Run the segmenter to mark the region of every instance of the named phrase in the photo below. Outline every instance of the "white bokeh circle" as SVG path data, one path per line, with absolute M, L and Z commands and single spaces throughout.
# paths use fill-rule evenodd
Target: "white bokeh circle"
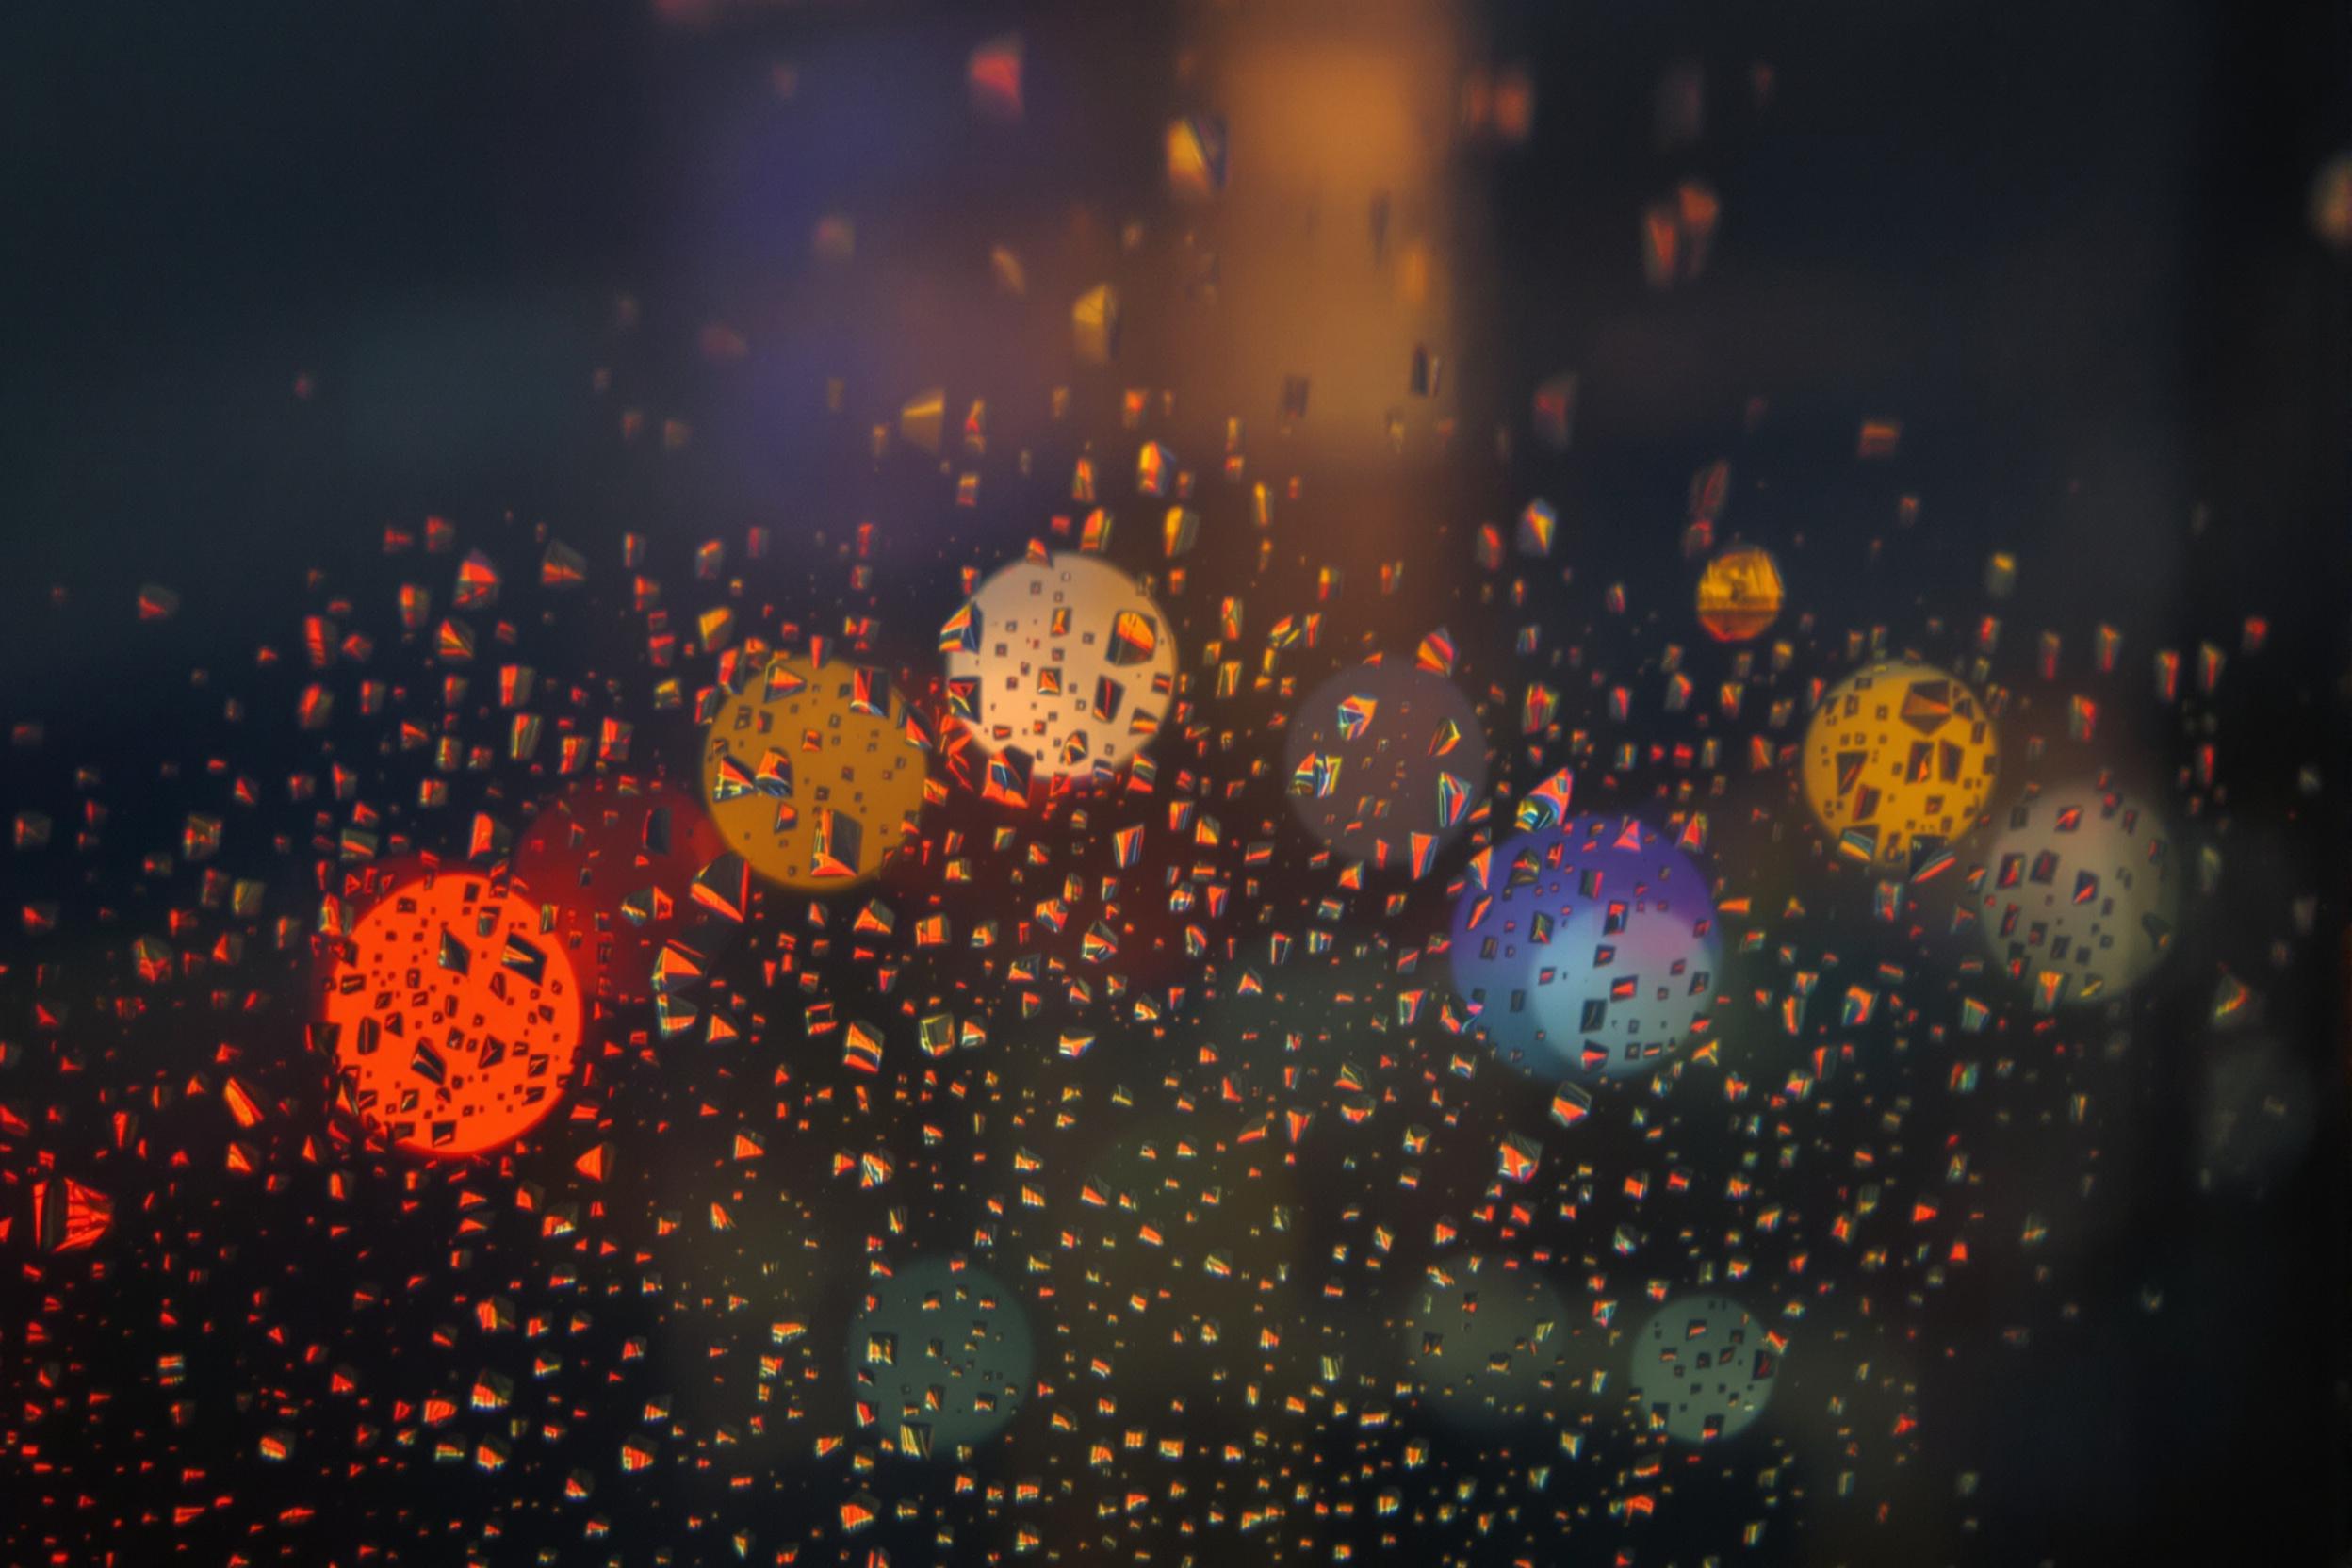
M 2143 980 L 2160 964 L 2171 944 L 2179 903 L 2179 853 L 2162 818 L 2147 804 L 2120 791 L 2082 782 L 2045 791 L 2013 808 L 1983 860 L 1977 915 L 1991 956 L 2031 988 L 2041 1007 L 2112 1000 Z
M 1131 577 L 1102 560 L 1070 552 L 1010 564 L 987 578 L 940 634 L 951 708 L 989 753 L 1021 752 L 1033 776 L 1050 778 L 1104 776 L 1126 765 L 1150 745 L 1173 701 L 1177 648 L 1169 621 Z
M 1680 1442 L 1692 1443 L 1732 1437 L 1752 1424 L 1765 1410 L 1779 1372 L 1780 1352 L 1766 1330 L 1736 1299 L 1707 1294 L 1674 1298 L 1650 1317 L 1634 1338 L 1630 1368 L 1631 1395 L 1644 1428 Z

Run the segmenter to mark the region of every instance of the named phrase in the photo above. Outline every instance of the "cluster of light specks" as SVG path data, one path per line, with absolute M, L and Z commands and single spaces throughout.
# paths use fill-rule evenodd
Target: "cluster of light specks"
M 2268 636 L 2144 651 L 2104 624 L 2019 631 L 1924 573 L 1883 602 L 1843 602 L 1820 548 L 1753 497 L 1813 507 L 1811 467 L 1775 461 L 1760 392 L 1754 468 L 1700 467 L 1686 517 L 1606 534 L 1573 416 L 1606 433 L 1625 391 L 1606 369 L 1549 370 L 1500 432 L 1444 412 L 1439 335 L 1396 356 L 1394 416 L 1350 451 L 1324 365 L 1285 366 L 1228 410 L 1130 359 L 1251 271 L 1211 253 L 1228 182 L 1266 154 L 1203 112 L 1154 127 L 1173 205 L 894 258 L 890 223 L 825 214 L 808 249 L 832 280 L 932 266 L 1028 325 L 1046 381 L 960 386 L 915 343 L 905 385 L 858 364 L 812 374 L 827 420 L 781 433 L 814 493 L 725 538 L 678 536 L 706 496 L 683 487 L 662 522 L 441 516 L 394 527 L 358 581 L 315 572 L 241 670 L 190 680 L 221 729 L 137 776 L 72 758 L 12 808 L 25 949 L 0 1038 L 0 1245 L 38 1304 L 0 1346 L 22 1388 L 0 1436 L 34 1461 L 7 1561 L 926 1562 L 1707 1560 L 1813 1551 L 1812 1522 L 1905 1508 L 1938 1378 L 2102 1311 L 2076 1267 L 2141 1118 L 2150 1021 L 2197 1014 L 2183 1174 L 2213 1200 L 2250 1205 L 2293 1177 L 2318 1136 L 2319 1082 L 2263 993 L 2319 927 L 2314 894 L 2225 964 L 2207 910 L 2238 874 L 2219 694 Z M 1711 186 L 1690 182 L 1649 205 L 1624 271 L 1700 295 L 1736 263 Z M 972 44 L 965 90 L 993 136 L 1056 98 L 1055 56 L 994 36 Z M 1380 299 L 1437 292 L 1421 204 L 1377 198 L 1363 243 Z M 701 438 L 623 368 L 609 377 L 619 452 L 670 464 Z M 1524 138 L 1534 107 L 1525 74 L 1480 70 L 1459 96 L 1478 141 Z M 2111 714 L 2180 708 L 2184 755 L 2115 779 Z M 710 322 L 690 339 L 706 365 L 804 375 L 759 329 Z M 182 596 L 147 582 L 117 605 L 125 630 L 171 648 Z M 1660 124 L 1686 146 L 1708 94 L 1682 67 L 1659 86 Z M 1899 466 L 1902 422 L 1867 412 L 1853 462 Z M 1462 506 L 1383 505 L 1430 474 Z M 2019 561 L 2000 554 L 1984 596 L 2012 596 Z M 1896 531 L 1923 515 L 1902 488 L 1883 498 Z
M 2167 797 L 2118 789 L 1978 664 L 1837 654 L 1778 614 L 1776 564 L 1637 623 L 1611 583 L 1576 601 L 1603 629 L 1554 641 L 1568 616 L 1419 635 L 1321 571 L 1282 587 L 1211 555 L 1275 531 L 1283 491 L 1200 488 L 1168 448 L 1137 470 L 1184 505 L 1153 545 L 1189 564 L 1152 585 L 1104 520 L 1042 519 L 1070 551 L 973 533 L 910 626 L 878 615 L 862 536 L 840 585 L 775 584 L 762 548 L 623 542 L 621 588 L 598 589 L 598 554 L 544 544 L 536 590 L 439 525 L 426 553 L 464 557 L 444 615 L 428 582 L 397 585 L 395 655 L 367 647 L 365 609 L 330 598 L 304 626 L 302 712 L 335 746 L 273 802 L 230 760 L 147 877 L 192 867 L 184 911 L 119 952 L 135 1000 L 195 995 L 241 1032 L 213 1061 L 138 1071 L 77 1121 L 105 1133 L 30 1188 L 24 1233 L 48 1271 L 230 1235 L 229 1201 L 260 1217 L 201 1311 L 268 1324 L 239 1370 L 276 1394 L 223 1423 L 253 1463 L 319 1479 L 379 1465 L 405 1488 L 459 1465 L 521 1510 L 467 1516 L 479 1560 L 526 1520 L 536 1561 L 723 1527 L 722 1553 L 767 1562 L 1005 1534 L 1017 1551 L 1049 1553 L 1070 1518 L 1118 1521 L 1118 1544 L 1205 1542 L 1292 1560 L 1436 1542 L 1435 1557 L 1544 1559 L 1593 1528 L 1631 1532 L 1704 1485 L 1690 1445 L 1752 1476 L 1762 1514 L 1824 1494 L 1852 1447 L 1909 1463 L 1923 1400 L 1908 1379 L 1879 1438 L 1778 1383 L 1781 1363 L 1882 1396 L 1872 1356 L 1996 1246 L 2042 1261 L 2083 1210 L 2041 1198 L 2011 1225 L 1974 1109 L 2076 1135 L 2088 1165 L 2134 1013 L 2177 971 L 2190 890 L 2218 874 Z M 2251 987 L 2220 983 L 2195 1176 L 2214 1198 L 2256 1201 L 2311 1144 L 2312 1085 L 2259 1029 Z M 573 675 L 531 640 L 572 607 L 645 636 L 643 688 Z M 251 1305 L 279 1256 L 351 1298 L 351 1328 L 303 1331 Z M 220 980 L 263 943 L 325 972 L 303 1018 Z M 193 1217 L 176 1166 L 150 1181 L 130 1152 L 190 1125 L 220 1212 Z M 271 888 L 243 810 L 305 855 L 301 903 Z M 2014 739 L 2043 784 L 1996 795 L 1998 743 Z M 702 607 L 677 618 L 650 574 L 678 560 Z M 1523 563 L 1565 547 L 1546 511 L 1514 534 Z M 676 1490 L 709 1473 L 725 1499 L 676 1524 Z M 27 1035 L 66 1059 L 72 1029 L 44 1009 Z M 18 819 L 29 856 L 72 803 Z M 351 1527 L 380 1542 L 401 1522 L 379 1511 Z

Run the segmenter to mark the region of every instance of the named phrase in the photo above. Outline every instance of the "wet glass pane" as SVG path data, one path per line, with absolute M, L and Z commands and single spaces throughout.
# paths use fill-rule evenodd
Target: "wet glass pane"
M 8 22 L 0 608 L 9 923 L 0 941 L 0 1561 L 15 1564 L 1823 1564 L 2329 1563 L 2345 1551 L 2345 454 L 2352 162 L 2343 18 L 2314 7 L 2034 8 L 1293 0 L 971 7 L 913 0 L 662 0 L 326 7 L 35 8 Z

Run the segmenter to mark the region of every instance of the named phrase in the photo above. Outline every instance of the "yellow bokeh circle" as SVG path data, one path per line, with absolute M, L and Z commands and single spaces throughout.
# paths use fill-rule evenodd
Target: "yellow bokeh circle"
M 788 887 L 820 890 L 844 887 L 872 877 L 912 831 L 923 797 L 927 756 L 906 737 L 905 702 L 884 672 L 835 662 L 817 668 L 803 655 L 779 656 L 723 702 L 704 739 L 701 776 L 703 801 L 727 845 L 760 876 Z
M 1995 778 L 1999 747 L 1993 723 L 1982 698 L 1959 679 L 1933 666 L 1912 662 L 1883 662 L 1851 675 L 1826 694 L 1807 730 L 1801 761 L 1805 793 L 1819 821 L 1846 854 L 1883 865 L 1901 866 L 1962 836 L 1974 825 Z

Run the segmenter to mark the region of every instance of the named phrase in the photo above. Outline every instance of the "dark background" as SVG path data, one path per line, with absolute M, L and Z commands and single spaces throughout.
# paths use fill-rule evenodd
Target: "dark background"
M 1855 627 L 1958 661 L 1979 614 L 2002 616 L 2001 678 L 2022 681 L 2037 629 L 2060 629 L 2076 670 L 2099 622 L 2125 634 L 2104 756 L 2203 814 L 2230 858 L 2224 891 L 2136 1027 L 2125 1132 L 2057 1281 L 2004 1259 L 1903 1316 L 1921 1432 L 1845 1507 L 1822 1481 L 1765 1548 L 1800 1561 L 2337 1561 L 2345 1543 L 2345 1254 L 2340 1144 L 2345 661 L 2345 263 L 2308 225 L 2311 175 L 2351 139 L 2343 13 L 2321 5 L 1988 8 L 1941 5 L 1491 5 L 1471 22 L 1495 59 L 1525 62 L 1540 90 L 1532 141 L 1460 166 L 1462 196 L 1487 215 L 1459 360 L 1463 503 L 1429 569 L 1467 572 L 1462 525 L 1544 492 L 1572 518 L 1578 606 L 1536 606 L 1600 646 L 1592 593 L 1622 580 L 1645 610 L 1688 593 L 1674 537 L 1690 474 L 1727 455 L 1740 482 L 1736 529 L 1780 550 L 1823 651 Z M 182 893 L 113 892 L 185 807 L 138 781 L 224 753 L 269 779 L 302 761 L 276 686 L 233 742 L 188 673 L 248 670 L 255 639 L 291 640 L 314 566 L 338 590 L 387 598 L 379 531 L 445 514 L 526 569 L 537 523 L 611 562 L 623 529 L 652 536 L 677 580 L 692 541 L 773 529 L 772 595 L 820 617 L 837 596 L 815 573 L 856 520 L 937 514 L 937 475 L 874 472 L 856 433 L 921 384 L 997 374 L 1008 444 L 1057 378 L 973 327 L 923 337 L 938 309 L 890 310 L 922 270 L 825 274 L 807 253 L 816 217 L 855 205 L 862 257 L 1072 231 L 1074 286 L 1124 217 L 1158 207 L 1156 130 L 1183 103 L 1169 66 L 1184 21 L 1158 8 L 755 7 L 677 24 L 648 9 L 500 4 L 49 8 L 0 23 L 0 113 L 11 212 L 0 239 L 0 652 L 9 719 L 45 725 L 41 748 L 9 756 L 8 795 L 70 819 L 69 768 L 91 762 L 119 780 L 106 846 L 36 874 L 95 953 Z M 2317 1150 L 2254 1200 L 2214 1201 L 2191 1181 L 2206 1006 L 2225 971 L 2262 991 L 2261 1025 L 2310 1067 Z M 1071 438 L 1040 432 L 1039 486 L 996 488 L 972 528 L 886 527 L 905 652 L 955 604 L 954 566 L 999 560 L 1054 505 Z M 1660 298 L 1642 286 L 1630 215 L 1687 172 L 1715 184 L 1726 213 L 1702 285 Z M 1014 26 L 1028 40 L 1031 109 L 1017 141 L 972 135 L 960 74 L 975 41 Z M 2210 702 L 2163 709 L 2144 697 L 2154 648 L 2238 647 L 2247 615 L 2269 618 L 2270 645 Z M 225 1262 L 221 1300 L 270 1282 L 312 1337 L 336 1335 L 347 1265 Z M 1483 443 L 1560 366 L 1584 377 L 1574 464 Z M 1708 135 L 1684 155 L 1654 151 L 1650 95 L 1661 69 L 1689 58 L 1710 73 Z M 400 1539 L 400 1509 L 480 1520 L 421 1467 L 368 1479 L 366 1532 Z M 717 1541 L 674 1534 L 684 1502 L 616 1502 L 613 1551 L 717 1560 Z M 1705 1491 L 1669 1501 L 1642 1561 L 1733 1549 Z M 1984 1128 L 1986 1182 L 2068 1191 L 2080 1166 Z M 93 1434 L 68 1487 L 134 1509 L 146 1480 L 112 1467 L 139 1444 Z M 676 461 L 613 436 L 618 401 L 694 425 Z M 341 1506 L 328 1477 L 239 1485 L 244 1512 Z M 153 1358 L 127 1300 L 113 1308 L 95 1381 Z M 1853 462 L 1857 419 L 1887 412 L 1906 427 L 1891 471 Z M 712 318 L 752 333 L 752 360 L 715 375 L 694 345 Z M 11 1545 L 60 1528 L 82 1561 L 89 1510 L 24 1514 Z M 132 595 L 152 580 L 183 596 L 168 632 L 132 622 Z M 595 668 L 597 627 L 549 630 L 546 662 Z M 1981 577 L 1994 549 L 2019 556 L 2016 595 L 1988 606 Z M 2206 741 L 2222 753 L 2220 792 L 2176 782 Z M 839 1485 L 822 1478 L 766 1505 L 824 1514 Z M 823 416 L 826 376 L 850 380 L 848 424 Z M 1774 68 L 1769 108 L 1741 91 L 1753 61 Z M 2294 937 L 2287 905 L 2316 895 L 2316 934 Z M 1139 295 L 1140 341 L 1179 301 Z M 1493 638 L 1456 620 L 1481 680 Z M 772 67 L 790 59 L 798 87 L 779 118 Z M 1868 944 L 1827 914 L 1805 939 Z M 398 1276 L 396 1235 L 357 1269 Z M 417 1545 L 411 1561 L 456 1560 L 453 1538 Z M 9 1509 L 60 1484 L 21 1476 Z M 38 1366 L 9 1334 L 8 1377 Z

